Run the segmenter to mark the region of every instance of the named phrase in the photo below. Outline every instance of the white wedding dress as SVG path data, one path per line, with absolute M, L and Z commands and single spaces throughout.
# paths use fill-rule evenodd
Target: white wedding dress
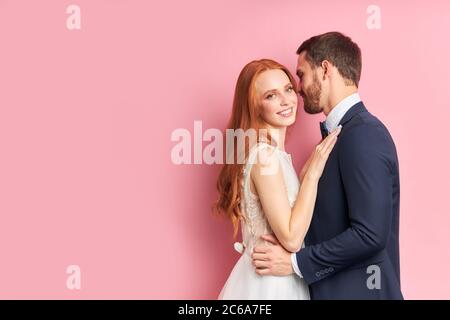
M 279 165 L 282 170 L 284 178 L 289 202 L 292 208 L 296 200 L 299 189 L 299 181 L 291 160 L 291 156 L 285 152 L 277 148 L 265 143 L 259 143 L 251 148 L 246 164 L 244 166 L 242 195 L 241 210 L 247 221 L 241 220 L 241 226 L 243 243 L 235 243 L 236 250 L 241 251 L 242 255 L 234 267 L 219 296 L 219 299 L 228 300 L 232 299 L 239 300 L 263 300 L 268 299 L 299 300 L 310 300 L 308 287 L 304 280 L 295 274 L 287 276 L 260 276 L 255 272 L 255 268 L 252 264 L 251 254 L 254 247 L 264 242 L 260 237 L 264 234 L 273 234 L 273 233 L 263 211 L 258 196 L 253 193 L 250 188 L 250 174 L 253 164 L 259 151 L 263 149 L 269 149 L 275 153 L 279 160 Z

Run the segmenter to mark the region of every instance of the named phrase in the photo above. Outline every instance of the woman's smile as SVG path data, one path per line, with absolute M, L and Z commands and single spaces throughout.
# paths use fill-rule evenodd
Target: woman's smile
M 277 114 L 283 117 L 287 118 L 293 115 L 293 107 L 291 107 L 286 109 L 285 109 L 279 112 L 277 112 Z

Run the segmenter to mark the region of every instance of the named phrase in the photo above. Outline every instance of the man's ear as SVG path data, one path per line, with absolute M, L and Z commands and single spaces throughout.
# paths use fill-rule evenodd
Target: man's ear
M 331 75 L 333 65 L 327 60 L 323 60 L 321 64 L 321 65 L 323 72 L 323 80 L 324 80 Z

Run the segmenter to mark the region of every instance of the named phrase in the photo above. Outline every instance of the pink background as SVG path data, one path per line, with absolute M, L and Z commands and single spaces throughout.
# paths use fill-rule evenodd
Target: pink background
M 186 128 L 193 134 L 194 120 L 201 120 L 204 128 L 224 128 L 229 117 L 235 81 L 242 67 L 251 60 L 265 57 L 275 59 L 294 71 L 298 44 L 311 36 L 325 31 L 338 30 L 349 34 L 363 50 L 363 73 L 359 91 L 369 110 L 384 121 L 396 141 L 401 167 L 401 263 L 403 291 L 406 299 L 450 299 L 450 245 L 448 192 L 450 185 L 448 127 L 450 112 L 448 100 L 450 4 L 447 0 L 421 1 L 297 1 L 248 0 L 200 1 L 51 0 L 36 1 L 0 0 L 0 298 L 62 298 L 215 299 L 239 255 L 232 248 L 231 224 L 213 217 L 210 208 L 216 197 L 215 184 L 219 165 L 174 165 L 171 161 L 171 133 L 178 128 Z M 287 146 L 298 168 L 319 138 L 318 123 L 324 116 L 309 116 L 301 112 Z M 66 7 L 75 3 L 81 7 L 81 30 L 66 29 Z M 81 291 L 66 288 L 66 267 L 73 264 L 81 267 Z M 381 30 L 368 30 L 366 8 L 372 4 L 381 7 Z

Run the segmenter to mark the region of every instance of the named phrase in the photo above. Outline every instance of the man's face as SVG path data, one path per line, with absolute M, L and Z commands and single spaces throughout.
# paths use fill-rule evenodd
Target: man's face
M 299 79 L 299 93 L 303 100 L 304 104 L 304 111 L 310 114 L 315 114 L 323 112 L 323 107 L 320 106 L 320 100 L 322 92 L 322 88 L 318 78 L 317 72 L 317 68 L 313 69 L 310 64 L 306 59 L 306 51 L 304 51 L 298 56 L 297 71 L 297 75 Z

